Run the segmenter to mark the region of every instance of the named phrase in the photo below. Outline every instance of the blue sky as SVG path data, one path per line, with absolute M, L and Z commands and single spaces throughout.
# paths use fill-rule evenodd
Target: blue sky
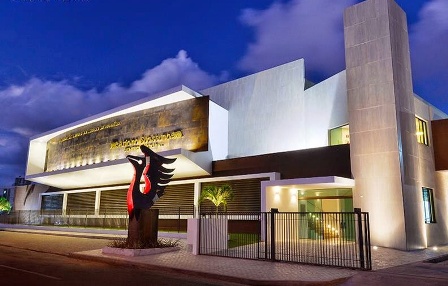
M 23 0 L 1 0 L 0 5 L 0 111 L 0 186 L 13 184 L 14 177 L 24 175 L 29 137 L 182 83 L 194 89 L 200 89 L 300 58 L 305 58 L 307 79 L 317 82 L 344 69 L 342 16 L 344 8 L 361 1 L 351 0 L 212 0 Z M 448 0 L 395 0 L 407 13 L 410 38 L 411 56 L 415 92 L 444 111 L 448 112 L 448 14 Z

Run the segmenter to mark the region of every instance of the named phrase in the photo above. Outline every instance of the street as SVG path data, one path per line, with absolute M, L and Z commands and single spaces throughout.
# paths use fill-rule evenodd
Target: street
M 117 285 L 172 285 L 240 285 L 238 284 L 192 276 L 172 271 L 168 272 L 155 269 L 149 269 L 112 265 L 104 263 L 76 259 L 68 256 L 69 252 L 97 249 L 106 245 L 109 240 L 99 239 L 91 239 L 24 233 L 0 231 L 0 280 L 4 285 L 106 285 L 110 286 Z

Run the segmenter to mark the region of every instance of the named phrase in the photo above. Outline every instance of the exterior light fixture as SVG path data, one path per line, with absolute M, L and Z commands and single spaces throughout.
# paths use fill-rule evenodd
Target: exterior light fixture
M 293 204 L 297 202 L 297 198 L 298 190 L 294 189 L 290 189 L 290 195 L 291 203 Z

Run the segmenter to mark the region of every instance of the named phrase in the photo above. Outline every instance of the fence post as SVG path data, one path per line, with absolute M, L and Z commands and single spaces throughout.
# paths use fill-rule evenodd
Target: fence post
M 181 221 L 180 223 L 181 219 L 181 208 L 179 205 L 178 210 L 178 230 L 177 228 L 178 232 L 179 234 L 180 232 L 180 227 Z
M 267 259 L 268 257 L 268 235 L 267 237 L 268 231 L 268 225 L 267 218 L 268 220 L 267 213 L 268 212 L 264 212 L 263 214 L 262 212 L 264 222 L 263 229 L 264 230 L 263 234 L 263 238 L 265 243 L 264 242 L 265 257 L 263 258 Z
M 363 233 L 362 220 L 361 212 L 361 208 L 354 208 L 354 212 L 355 212 L 357 218 L 358 234 L 358 243 L 359 249 L 360 265 L 363 270 L 365 267 L 364 247 Z
M 206 215 L 199 212 L 198 215 L 198 233 L 197 250 L 197 254 L 199 255 L 201 254 L 202 240 L 202 236 L 203 234 L 201 228 L 202 216 L 203 214 L 204 216 Z
M 364 213 L 364 220 L 365 226 L 364 224 L 365 229 L 364 236 L 366 247 L 366 262 L 367 264 L 366 269 L 371 270 L 372 268 L 371 255 L 371 251 L 370 232 L 369 217 L 369 213 L 367 212 L 368 213 Z
M 102 221 L 102 228 L 105 228 L 105 224 L 106 216 L 107 208 L 105 208 Z M 101 215 L 99 210 L 98 214 L 99 212 L 99 217 Z
M 278 213 L 278 209 L 276 208 L 271 208 L 271 260 L 274 261 L 276 260 L 275 255 L 276 257 L 275 248 L 275 214 Z

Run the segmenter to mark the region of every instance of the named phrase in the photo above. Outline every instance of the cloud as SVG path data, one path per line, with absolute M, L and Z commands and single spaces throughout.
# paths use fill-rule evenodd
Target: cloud
M 411 49 L 412 69 L 414 80 L 414 86 L 417 92 L 432 102 L 437 103 L 443 106 L 445 111 L 448 112 L 448 95 L 446 85 L 448 81 L 448 54 L 447 50 L 448 44 L 448 1 L 444 0 L 433 0 L 424 5 L 419 14 L 419 21 L 410 27 L 410 41 Z
M 219 77 L 209 74 L 199 68 L 197 63 L 193 62 L 191 58 L 189 58 L 184 50 L 180 50 L 175 58 L 170 58 L 165 60 L 159 65 L 145 72 L 142 79 L 135 81 L 131 86 L 130 91 L 142 91 L 152 93 L 162 91 L 177 85 L 181 82 L 187 83 L 191 87 L 200 90 L 213 85 L 219 81 L 225 80 L 226 75 L 224 74 Z
M 31 78 L 22 85 L 12 85 L 0 90 L 0 113 L 3 117 L 0 121 L 0 178 L 0 186 L 11 184 L 14 178 L 24 173 L 29 137 L 113 108 L 139 99 L 147 96 L 182 84 L 197 90 L 219 83 L 224 78 L 204 72 L 184 51 L 180 50 L 176 57 L 163 60 L 160 65 L 146 71 L 141 78 L 135 81 L 128 87 L 124 87 L 117 83 L 112 83 L 101 92 L 95 89 L 83 91 L 67 81 L 47 81 L 36 78 Z
M 244 9 L 240 18 L 242 23 L 254 29 L 255 39 L 248 47 L 247 52 L 239 62 L 239 66 L 242 70 L 255 72 L 304 57 L 306 69 L 312 73 L 327 77 L 345 68 L 344 55 L 343 12 L 346 7 L 354 4 L 356 0 L 293 0 L 286 3 L 276 2 L 265 10 Z

